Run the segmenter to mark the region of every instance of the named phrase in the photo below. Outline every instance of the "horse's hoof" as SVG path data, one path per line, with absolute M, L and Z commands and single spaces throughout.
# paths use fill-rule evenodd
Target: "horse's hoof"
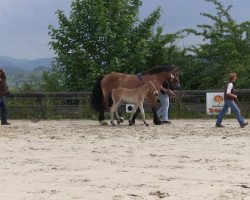
M 129 126 L 130 126 L 134 125 L 131 120 L 130 122 L 129 120 Z
M 135 121 L 131 120 L 133 121 L 130 121 L 130 123 L 131 125 L 135 125 Z
M 157 125 L 162 125 L 162 122 L 160 121 L 154 121 L 154 124 Z
M 104 119 L 103 121 L 99 121 L 99 124 L 102 125 L 108 125 L 108 124 Z
M 119 124 L 124 122 L 123 119 L 118 119 L 117 122 Z

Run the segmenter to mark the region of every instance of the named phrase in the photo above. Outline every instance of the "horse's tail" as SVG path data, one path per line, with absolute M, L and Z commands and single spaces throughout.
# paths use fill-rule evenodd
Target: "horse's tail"
M 93 108 L 94 109 L 99 112 L 103 111 L 105 109 L 104 102 L 104 98 L 101 86 L 101 82 L 104 77 L 105 76 L 100 76 L 102 77 L 98 78 L 92 90 L 90 101 L 91 105 Z

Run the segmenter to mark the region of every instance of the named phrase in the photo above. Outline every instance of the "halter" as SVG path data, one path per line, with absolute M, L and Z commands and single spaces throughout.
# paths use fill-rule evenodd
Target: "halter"
M 171 78 L 173 78 L 174 80 L 175 77 L 172 73 L 170 77 Z

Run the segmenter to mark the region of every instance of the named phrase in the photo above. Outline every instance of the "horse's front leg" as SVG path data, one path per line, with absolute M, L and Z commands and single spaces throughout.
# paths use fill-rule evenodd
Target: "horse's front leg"
M 143 120 L 143 121 L 146 126 L 150 126 L 149 125 L 146 121 L 144 108 L 143 107 L 143 103 L 140 103 L 139 105 L 139 109 L 140 109 Z
M 131 116 L 129 120 L 129 124 L 130 126 L 136 124 L 134 123 L 133 122 L 134 116 L 137 112 L 139 109 L 138 110 L 138 106 L 139 105 L 135 104 L 131 114 Z
M 135 125 L 135 120 L 137 117 L 140 111 L 137 106 L 137 109 L 133 115 L 133 117 L 131 121 L 131 125 Z
M 153 116 L 154 117 L 153 120 L 154 124 L 157 125 L 161 125 L 162 123 L 159 119 L 158 115 L 157 114 L 157 97 L 150 94 L 149 96 L 148 94 L 148 99 L 150 102 L 152 108 Z

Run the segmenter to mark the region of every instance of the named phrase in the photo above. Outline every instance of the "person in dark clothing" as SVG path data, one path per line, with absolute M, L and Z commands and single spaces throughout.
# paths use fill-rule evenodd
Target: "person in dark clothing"
M 2 111 L 1 114 L 1 125 L 10 125 L 10 123 L 8 123 L 7 118 L 7 109 L 5 101 L 5 96 L 9 93 L 8 86 L 6 80 L 6 75 L 5 70 L 1 69 L 0 70 L 0 106 Z
M 229 81 L 225 90 L 224 94 L 224 98 L 225 102 L 223 108 L 219 114 L 217 119 L 215 127 L 225 127 L 221 124 L 223 118 L 227 112 L 228 108 L 230 107 L 231 109 L 235 114 L 239 123 L 241 128 L 243 128 L 248 125 L 248 123 L 244 121 L 243 117 L 240 110 L 236 104 L 237 103 L 234 103 L 238 101 L 237 96 L 234 90 L 234 85 L 233 85 L 236 81 L 237 80 L 237 76 L 236 73 L 230 73 L 229 76 Z

